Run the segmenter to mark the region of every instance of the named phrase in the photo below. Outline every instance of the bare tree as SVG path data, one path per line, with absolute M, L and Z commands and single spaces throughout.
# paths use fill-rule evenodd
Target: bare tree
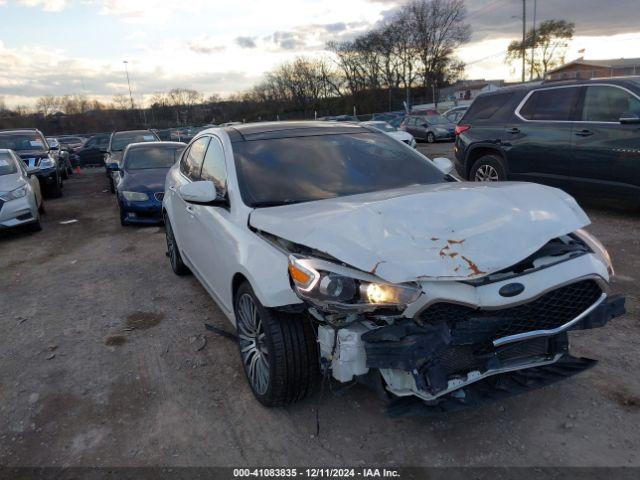
M 52 95 L 49 95 L 38 98 L 36 102 L 36 110 L 41 113 L 46 117 L 60 110 L 61 106 L 61 102 L 59 98 Z
M 126 110 L 131 107 L 130 106 L 130 102 L 129 98 L 122 94 L 117 94 L 113 96 L 112 100 L 114 108 L 118 110 Z
M 541 23 L 535 30 L 531 29 L 525 34 L 524 45 L 522 40 L 513 40 L 508 47 L 506 61 L 510 63 L 521 61 L 523 52 L 529 52 L 533 51 L 533 55 L 525 54 L 525 61 L 531 71 L 539 78 L 544 78 L 549 70 L 563 63 L 565 54 L 569 44 L 573 37 L 575 27 L 574 23 L 563 20 L 549 20 Z

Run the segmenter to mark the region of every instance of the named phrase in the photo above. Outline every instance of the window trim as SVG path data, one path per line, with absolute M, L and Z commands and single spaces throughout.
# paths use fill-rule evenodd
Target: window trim
M 185 157 L 190 151 L 194 144 L 201 139 L 206 138 L 210 141 L 212 136 L 208 135 L 202 135 L 192 140 L 183 151 L 182 155 L 179 161 L 179 167 L 178 169 L 181 176 L 185 179 L 190 182 L 194 181 L 186 175 L 182 170 L 182 162 Z M 202 169 L 202 164 L 204 163 L 204 159 L 209 146 L 208 142 L 200 165 L 200 170 L 198 174 L 198 178 L 200 177 Z
M 534 92 L 548 90 L 566 88 L 572 88 L 585 89 L 591 86 L 601 86 L 618 88 L 632 95 L 640 101 L 640 96 L 625 87 L 618 85 L 606 83 L 588 83 L 590 84 L 570 85 L 554 86 L 543 88 L 536 88 L 528 92 L 516 108 L 514 113 L 519 120 L 529 123 L 567 123 L 590 124 L 621 125 L 620 122 L 588 121 L 584 120 L 532 120 L 524 118 L 520 113 L 521 108 L 525 105 L 528 99 L 532 96 Z M 582 111 L 584 100 L 584 96 L 582 92 L 578 92 L 578 102 L 576 107 L 579 107 L 579 112 L 582 113 Z M 574 113 L 578 113 L 576 110 Z

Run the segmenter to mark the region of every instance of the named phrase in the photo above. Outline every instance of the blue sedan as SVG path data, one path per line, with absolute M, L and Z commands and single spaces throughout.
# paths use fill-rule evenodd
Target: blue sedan
M 117 181 L 116 186 L 117 200 L 120 216 L 120 221 L 123 226 L 131 224 L 156 224 L 162 222 L 162 202 L 164 194 L 164 184 L 166 175 L 169 169 L 179 158 L 186 145 L 180 142 L 146 142 L 130 144 L 126 149 L 121 163 L 110 168 L 114 171 Z

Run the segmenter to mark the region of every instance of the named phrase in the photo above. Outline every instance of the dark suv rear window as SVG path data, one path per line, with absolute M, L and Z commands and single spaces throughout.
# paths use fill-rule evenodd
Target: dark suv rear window
M 533 91 L 525 103 L 518 112 L 524 119 L 531 120 L 556 121 L 567 121 L 571 120 L 578 96 L 579 91 L 579 87 L 567 87 L 563 88 L 554 88 L 550 89 Z
M 478 96 L 464 115 L 464 121 L 473 120 L 483 120 L 490 119 L 504 106 L 511 100 L 515 92 L 504 92 L 502 93 Z

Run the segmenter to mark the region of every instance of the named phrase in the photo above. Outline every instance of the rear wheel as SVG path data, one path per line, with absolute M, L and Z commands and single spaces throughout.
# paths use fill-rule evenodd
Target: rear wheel
M 473 165 L 470 172 L 469 179 L 476 182 L 489 182 L 502 181 L 507 180 L 506 169 L 501 158 L 495 155 L 484 155 L 477 160 Z
M 435 143 L 435 136 L 432 132 L 428 132 L 426 138 L 427 142 L 430 143 Z
M 249 284 L 245 282 L 239 287 L 234 303 L 239 348 L 245 374 L 253 393 L 260 403 L 269 407 L 283 406 L 302 399 L 311 393 L 316 388 L 319 374 L 319 362 L 315 332 L 311 322 L 303 315 L 280 312 L 276 314 L 262 306 Z
M 171 222 L 166 214 L 164 218 L 165 224 L 165 229 L 167 248 L 167 255 L 170 261 L 172 269 L 176 275 L 183 276 L 189 274 L 190 272 L 189 268 L 184 263 L 181 257 L 173 232 Z

